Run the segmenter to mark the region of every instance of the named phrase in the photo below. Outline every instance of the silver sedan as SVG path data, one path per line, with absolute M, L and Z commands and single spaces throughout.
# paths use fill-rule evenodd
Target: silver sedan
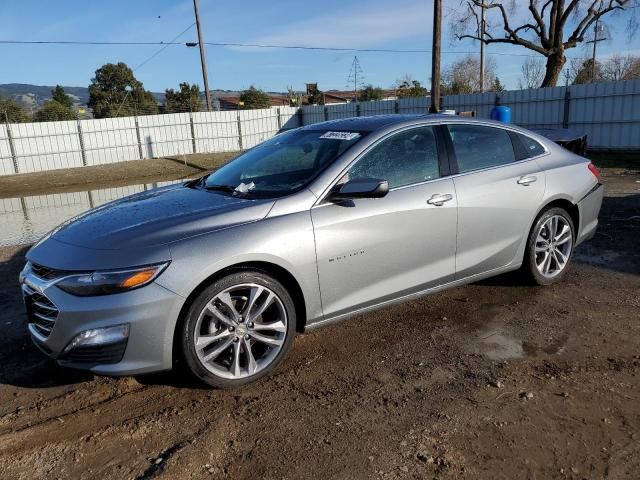
M 28 316 L 28 327 L 36 346 L 61 364 L 110 375 L 130 375 L 170 369 L 182 360 L 199 379 L 215 387 L 232 387 L 259 379 L 273 370 L 291 347 L 295 334 L 377 308 L 517 269 L 527 281 L 540 285 L 554 284 L 565 275 L 575 246 L 595 235 L 603 193 L 596 168 L 588 161 L 527 130 L 510 125 L 448 116 L 390 115 L 325 122 L 285 132 L 248 151 L 220 169 L 200 179 L 131 196 L 96 208 L 58 227 L 32 247 L 20 277 Z

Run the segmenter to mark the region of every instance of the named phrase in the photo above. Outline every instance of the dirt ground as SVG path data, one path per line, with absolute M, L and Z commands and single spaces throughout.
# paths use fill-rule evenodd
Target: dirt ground
M 35 195 L 79 191 L 121 186 L 142 183 L 149 181 L 159 182 L 191 177 L 219 167 L 240 153 L 238 152 L 228 152 L 228 153 L 184 155 L 154 159 L 138 160 L 77 168 L 61 169 L 43 172 L 28 173 L 13 175 L 0 176 L 0 198 L 22 197 Z
M 28 340 L 16 277 L 23 263 L 24 247 L 0 250 L 0 323 L 4 333 L 0 338 L 0 477 L 9 479 L 56 478 L 145 479 L 154 478 L 289 479 L 496 478 L 640 479 L 640 171 L 604 170 L 607 193 L 596 238 L 578 248 L 569 274 L 561 284 L 544 288 L 524 286 L 511 274 L 378 311 L 298 337 L 288 358 L 272 376 L 256 384 L 231 391 L 207 390 L 178 373 L 132 378 L 105 378 L 62 368 L 44 358 Z

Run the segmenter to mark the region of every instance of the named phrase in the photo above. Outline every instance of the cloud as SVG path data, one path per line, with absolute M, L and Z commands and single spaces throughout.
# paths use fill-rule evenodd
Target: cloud
M 312 19 L 281 26 L 278 32 L 257 37 L 248 43 L 254 43 L 280 45 L 298 45 L 314 47 L 357 48 L 384 47 L 387 42 L 417 37 L 429 38 L 431 30 L 432 9 L 431 3 L 423 0 L 410 0 L 391 3 L 387 2 L 376 5 L 370 1 L 356 9 L 334 9 L 330 12 L 316 16 Z M 424 48 L 423 44 L 417 48 Z M 405 47 L 410 49 L 411 45 Z

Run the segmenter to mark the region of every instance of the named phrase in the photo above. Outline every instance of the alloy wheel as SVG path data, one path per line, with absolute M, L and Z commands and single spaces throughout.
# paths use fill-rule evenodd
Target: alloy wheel
M 542 224 L 536 237 L 535 246 L 535 264 L 540 274 L 547 278 L 553 278 L 564 270 L 569 260 L 573 242 L 572 230 L 568 220 L 564 217 L 560 215 L 552 215 Z
M 255 375 L 272 363 L 282 348 L 285 341 L 288 320 L 285 308 L 281 300 L 275 292 L 265 286 L 256 284 L 239 284 L 228 288 L 217 294 L 209 301 L 199 314 L 194 333 L 194 343 L 198 359 L 205 368 L 217 376 L 228 379 L 239 379 Z

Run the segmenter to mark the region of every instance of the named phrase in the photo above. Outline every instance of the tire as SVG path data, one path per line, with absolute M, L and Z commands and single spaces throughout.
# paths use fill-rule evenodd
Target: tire
M 536 285 L 550 285 L 559 281 L 566 275 L 573 253 L 575 242 L 575 227 L 569 213 L 562 208 L 552 207 L 540 213 L 530 231 L 524 256 L 522 270 L 527 280 Z M 554 219 L 556 223 L 554 240 L 550 242 L 545 241 L 553 232 Z M 545 275 L 546 260 L 548 259 L 548 270 Z
M 230 274 L 215 281 L 198 295 L 189 308 L 183 324 L 181 345 L 186 364 L 196 377 L 210 386 L 218 388 L 232 388 L 256 381 L 272 372 L 286 355 L 293 342 L 296 328 L 296 315 L 294 303 L 288 291 L 275 279 L 263 272 L 246 270 Z

